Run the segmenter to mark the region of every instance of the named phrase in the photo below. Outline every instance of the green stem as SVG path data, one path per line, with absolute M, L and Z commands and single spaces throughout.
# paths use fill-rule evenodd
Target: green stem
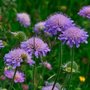
M 66 86 L 69 79 L 70 79 L 70 75 L 68 73 L 64 80 L 64 82 L 61 87 L 60 90 L 64 89 L 62 88 Z
M 43 80 L 44 71 L 45 73 L 45 69 L 46 68 L 42 67 L 42 73 L 40 74 L 42 77 L 43 78 L 40 78 L 39 82 L 38 80 L 38 85 L 36 86 L 38 86 L 42 83 L 44 79 Z M 42 59 L 42 57 L 40 58 L 42 65 L 44 63 Z M 38 88 L 39 87 L 35 88 L 38 89 Z
M 70 53 L 71 63 L 71 71 L 70 75 L 71 73 L 70 78 L 70 82 L 69 89 L 71 84 L 73 71 L 73 67 L 74 55 L 74 47 L 70 49 Z
M 59 61 L 60 59 L 59 64 L 59 66 L 57 67 L 59 67 L 57 71 L 57 74 L 53 85 L 52 90 L 54 90 L 56 84 L 61 71 L 62 59 L 62 55 L 63 51 L 62 47 L 62 43 L 61 42 L 60 49 L 59 59 L 60 57 Z
M 11 90 L 11 87 L 13 90 L 14 79 L 17 71 L 17 67 L 16 67 L 12 80 L 12 82 L 9 88 L 9 90 Z
M 37 87 L 36 82 L 37 84 L 36 79 L 37 81 L 36 72 L 36 62 L 33 69 L 33 84 L 34 90 L 36 90 Z M 34 48 L 33 46 L 34 52 L 33 51 L 34 55 L 33 59 L 35 60 L 35 36 L 37 35 L 34 35 Z

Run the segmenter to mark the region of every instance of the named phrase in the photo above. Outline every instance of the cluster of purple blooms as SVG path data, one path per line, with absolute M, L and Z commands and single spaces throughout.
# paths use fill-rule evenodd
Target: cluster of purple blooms
M 55 14 L 51 16 L 46 20 L 45 25 L 45 30 L 43 31 L 50 33 L 50 35 L 57 35 L 58 32 L 66 31 L 64 30 L 70 27 L 73 26 L 72 22 L 73 24 L 73 20 L 72 20 L 66 16 L 60 13 L 61 14 L 58 13 L 56 14 Z
M 21 66 L 23 63 L 28 63 L 31 67 L 34 63 L 35 65 L 35 61 L 32 60 L 32 55 L 35 55 L 37 59 L 38 58 L 43 56 L 47 56 L 46 55 L 50 50 L 47 43 L 44 42 L 44 41 L 37 37 L 33 37 L 29 39 L 28 40 L 21 43 L 20 48 L 15 49 L 10 51 L 9 53 L 5 54 L 4 59 L 6 65 L 11 67 L 15 69 L 13 70 L 14 69 L 8 70 L 8 69 L 4 71 L 5 76 L 11 79 L 13 79 L 15 71 L 16 68 Z M 23 25 L 25 26 L 23 27 L 28 27 L 30 24 L 30 19 L 28 15 L 29 14 L 24 13 L 21 13 L 17 14 L 17 20 Z M 23 73 L 18 71 L 16 73 L 14 82 L 17 83 L 17 82 L 19 83 L 24 82 L 25 78 Z M 39 23 L 39 24 L 35 26 L 35 27 L 39 29 L 43 29 L 42 25 L 45 26 L 41 23 Z M 37 29 L 36 30 L 37 32 Z
M 16 83 L 20 83 L 24 82 L 25 78 L 25 77 L 24 73 L 23 73 L 19 71 L 16 72 L 15 77 L 14 77 L 14 73 L 15 71 L 11 69 L 5 69 L 4 73 L 7 78 L 12 79 L 13 79 L 13 76 L 14 78 L 14 82 Z
M 21 63 L 26 62 L 24 63 L 28 63 L 31 67 L 35 62 L 36 61 L 33 61 L 30 55 L 27 55 L 29 54 L 22 49 L 18 48 L 18 49 L 11 50 L 9 53 L 4 56 L 4 58 L 5 62 L 8 67 L 12 67 L 13 69 L 8 70 L 10 69 L 5 69 L 4 73 L 7 78 L 12 79 L 13 79 L 14 76 L 14 79 L 15 84 L 16 83 L 20 83 L 24 82 L 25 78 L 23 73 L 19 71 L 16 71 L 15 78 L 14 75 L 15 71 L 16 68 L 21 66 Z
M 46 21 L 40 22 L 35 25 L 34 30 L 35 32 L 39 32 L 40 30 L 44 30 L 44 32 L 46 32 L 50 34 L 52 36 L 56 36 L 54 35 L 58 36 L 58 39 L 62 41 L 64 43 L 65 43 L 72 48 L 75 44 L 77 48 L 79 47 L 81 43 L 87 43 L 87 40 L 88 36 L 87 32 L 82 29 L 78 27 L 74 24 L 73 20 L 72 20 L 68 17 L 67 16 L 62 14 L 63 13 L 58 13 L 56 14 L 55 14 L 49 17 Z M 33 37 L 29 39 L 28 40 L 21 43 L 20 48 L 12 50 L 8 53 L 5 55 L 4 60 L 7 66 L 10 66 L 14 68 L 14 69 L 21 66 L 21 63 L 27 63 L 31 66 L 36 63 L 32 59 L 32 55 L 35 55 L 36 58 L 43 57 L 41 56 L 46 56 L 47 53 L 51 51 L 50 50 L 47 43 L 44 42 L 44 41 L 37 37 Z M 25 27 L 31 26 L 30 25 L 30 18 L 28 14 L 24 13 L 18 13 L 17 16 L 17 21 L 18 21 Z M 90 6 L 85 6 L 87 7 L 83 7 L 78 14 L 84 17 L 86 17 L 90 19 Z M 20 82 L 18 83 L 24 82 L 25 78 L 25 77 L 24 73 L 17 71 L 15 77 L 14 76 L 14 81 L 15 83 Z M 14 74 L 15 70 L 11 70 L 5 69 L 5 73 L 4 71 L 5 76 L 11 79 L 13 79 Z M 42 90 L 51 90 L 52 86 L 45 86 L 47 87 L 43 87 Z M 52 69 L 50 65 L 46 62 L 44 62 L 43 65 L 50 69 Z M 0 48 L 3 48 L 4 47 L 2 43 L 2 40 L 0 40 Z M 56 86 L 54 89 L 55 90 L 59 90 Z
M 71 47 L 73 47 L 75 44 L 77 48 L 80 46 L 80 43 L 87 43 L 87 40 L 88 36 L 87 32 L 81 29 L 74 24 L 73 20 L 72 20 L 66 16 L 60 13 L 56 14 L 54 14 L 54 15 L 49 17 L 46 21 L 45 26 L 45 32 L 47 32 L 51 34 L 53 36 L 54 35 L 58 35 L 59 33 L 58 39 L 62 41 L 64 43 L 65 43 Z
M 35 62 L 35 61 L 32 60 L 32 54 L 34 54 L 38 59 L 39 55 L 41 57 L 46 55 L 50 50 L 47 44 L 43 42 L 40 38 L 34 37 L 33 37 L 28 40 L 21 43 L 21 50 L 20 48 L 12 50 L 4 56 L 4 60 L 7 66 L 10 66 L 14 68 L 14 69 L 21 66 L 21 63 L 26 62 L 24 63 L 29 63 L 30 67 L 31 66 L 36 63 Z M 5 76 L 9 78 L 10 77 L 12 79 L 14 71 L 10 70 L 6 70 L 5 72 Z M 22 83 L 24 81 L 23 77 L 21 73 L 17 72 L 16 75 L 17 76 L 18 74 L 19 80 L 19 81 L 17 79 L 17 82 L 21 82 L 20 81 L 20 79 Z M 10 73 L 12 74 L 7 74 Z M 19 76 L 20 74 L 20 78 Z
M 49 83 L 50 82 L 45 82 L 45 86 L 42 87 L 42 90 L 52 90 L 53 85 L 54 83 L 53 82 Z M 61 90 L 61 86 L 59 83 L 56 83 L 56 84 L 53 90 Z M 62 89 L 63 90 L 63 87 Z

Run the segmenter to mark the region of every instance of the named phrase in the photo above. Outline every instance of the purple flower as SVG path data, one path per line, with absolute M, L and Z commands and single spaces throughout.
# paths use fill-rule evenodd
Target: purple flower
M 34 62 L 31 58 L 31 57 L 27 52 L 22 49 L 13 49 L 15 50 L 11 50 L 9 53 L 5 55 L 4 59 L 6 64 L 9 66 L 9 65 L 15 68 L 20 66 L 21 63 L 25 61 L 26 62 L 30 64 L 31 65 L 35 64 L 34 63 Z
M 49 82 L 46 81 L 45 84 L 46 85 L 42 87 L 42 90 L 52 90 L 52 89 L 54 82 L 49 83 Z M 56 83 L 55 88 L 54 86 L 54 90 L 61 90 L 61 86 L 59 83 Z M 63 87 L 62 89 L 65 90 L 67 90 Z
M 47 68 L 47 69 L 52 70 L 52 68 L 51 64 L 46 61 L 41 63 L 43 64 L 42 65 Z
M 46 56 L 47 52 L 51 51 L 50 50 L 46 42 L 45 44 L 41 39 L 36 37 L 33 37 L 28 40 L 21 43 L 21 48 L 23 49 L 31 55 L 33 54 L 38 58 L 40 56 Z
M 71 47 L 73 47 L 73 45 L 76 45 L 77 49 L 80 45 L 80 43 L 87 43 L 87 40 L 88 36 L 87 32 L 86 32 L 83 30 L 77 27 L 71 27 L 66 30 L 61 34 L 60 34 L 58 39 L 62 41 L 63 41 L 63 43 L 67 42 L 65 43 Z
M 4 73 L 7 78 L 12 79 L 14 74 L 14 71 L 12 70 L 5 70 Z
M 29 15 L 26 13 L 18 13 L 17 16 L 17 22 L 18 20 L 21 24 L 22 25 L 25 27 L 29 27 L 30 25 L 31 24 Z
M 52 87 L 54 86 L 46 86 L 41 89 L 43 90 L 52 90 Z M 54 87 L 54 90 L 60 90 L 56 87 Z
M 38 33 L 46 27 L 44 26 L 45 24 L 44 20 L 43 22 L 38 22 L 40 23 L 35 24 L 34 30 L 37 34 Z
M 81 16 L 86 17 L 90 19 L 90 6 L 86 6 L 82 7 L 82 8 L 79 12 L 78 14 Z
M 24 73 L 17 71 L 14 78 L 14 82 L 16 83 L 20 83 L 24 82 L 25 79 L 24 74 Z M 13 79 L 14 74 L 14 70 L 5 70 L 4 73 L 7 78 L 12 79 Z
M 4 44 L 2 40 L 0 40 L 0 49 L 3 48 L 4 48 Z
M 14 82 L 16 83 L 20 82 L 19 83 L 25 82 L 23 81 L 25 80 L 24 73 L 17 71 L 15 77 Z
M 52 35 L 57 35 L 58 30 L 60 32 L 61 32 L 65 30 L 67 28 L 74 25 L 72 24 L 73 22 L 71 19 L 66 16 L 62 14 L 58 14 L 60 13 L 56 14 L 55 14 L 51 16 L 46 20 L 45 27 L 45 32 L 47 32 L 51 34 Z

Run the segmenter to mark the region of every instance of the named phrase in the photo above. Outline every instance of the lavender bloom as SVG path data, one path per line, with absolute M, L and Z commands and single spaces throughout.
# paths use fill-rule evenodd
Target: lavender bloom
M 14 82 L 16 83 L 20 83 L 24 82 L 25 79 L 24 74 L 24 73 L 17 71 L 14 78 Z M 14 73 L 14 71 L 12 70 L 5 70 L 4 73 L 7 78 L 12 79 L 13 79 Z
M 83 30 L 77 27 L 71 27 L 69 28 L 61 34 L 60 34 L 58 39 L 62 41 L 63 41 L 63 43 L 67 42 L 65 43 L 70 46 L 72 49 L 73 45 L 76 45 L 77 49 L 80 45 L 80 43 L 87 43 L 87 40 L 88 36 L 87 32 L 86 32 Z
M 4 46 L 4 45 L 2 40 L 0 40 L 0 49 L 5 47 Z
M 12 79 L 14 74 L 14 71 L 12 70 L 5 70 L 4 73 L 7 78 Z
M 43 86 L 42 90 L 52 90 L 52 89 L 54 83 L 53 82 L 51 83 L 45 82 L 45 86 Z M 61 90 L 61 85 L 59 83 L 55 83 L 57 84 L 55 85 L 54 90 Z M 63 88 L 62 87 L 62 89 L 63 89 Z
M 72 23 L 74 22 L 71 20 L 69 20 L 71 19 L 66 16 L 62 14 L 54 14 L 54 15 L 49 17 L 46 21 L 45 26 L 45 32 L 47 32 L 51 34 L 52 35 L 56 35 L 58 31 L 61 32 L 65 30 L 67 28 L 74 25 Z
M 45 44 L 41 39 L 36 37 L 33 37 L 28 40 L 21 43 L 21 48 L 23 49 L 31 55 L 33 54 L 38 58 L 40 56 L 46 56 L 47 52 L 51 51 L 50 50 L 46 42 Z
M 37 34 L 38 33 L 45 28 L 44 24 L 45 26 L 45 22 L 40 22 L 36 24 L 35 25 L 34 30 Z
M 30 54 L 29 56 L 28 53 L 22 49 L 15 49 L 9 52 L 9 53 L 5 55 L 4 59 L 6 64 L 9 66 L 11 66 L 15 68 L 20 66 L 21 63 L 25 61 L 26 62 L 30 64 L 31 65 L 35 64 L 34 63 L 33 59 L 32 61 Z
M 84 6 L 79 12 L 78 14 L 81 16 L 86 17 L 90 19 L 90 6 Z
M 46 86 L 41 89 L 43 90 L 52 90 L 52 87 L 54 86 Z M 56 87 L 54 87 L 54 90 L 60 90 Z
M 43 64 L 42 65 L 47 68 L 47 69 L 52 70 L 52 68 L 51 64 L 46 61 L 41 63 Z
M 23 81 L 25 80 L 24 73 L 17 71 L 15 77 L 14 82 L 16 83 L 20 82 L 19 83 L 25 82 Z
M 29 27 L 30 25 L 31 24 L 29 15 L 26 13 L 18 13 L 17 16 L 17 22 L 18 20 L 21 24 L 22 25 L 25 27 Z

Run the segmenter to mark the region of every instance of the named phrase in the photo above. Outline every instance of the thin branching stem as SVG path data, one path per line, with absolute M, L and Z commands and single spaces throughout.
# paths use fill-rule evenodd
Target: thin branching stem
M 12 80 L 12 82 L 9 88 L 11 90 L 11 88 L 13 88 L 14 81 L 16 73 L 18 68 L 16 66 L 15 70 Z
M 70 78 L 70 83 L 69 88 L 71 85 L 71 84 L 73 73 L 73 67 L 74 55 L 74 48 L 73 46 L 70 50 L 70 54 L 71 62 L 71 71 L 70 75 L 71 73 Z
M 59 59 L 59 63 L 58 67 L 59 67 L 57 71 L 57 74 L 53 85 L 52 90 L 54 90 L 56 84 L 61 71 L 62 62 L 62 58 L 63 52 L 62 44 L 61 42 L 60 49 Z

